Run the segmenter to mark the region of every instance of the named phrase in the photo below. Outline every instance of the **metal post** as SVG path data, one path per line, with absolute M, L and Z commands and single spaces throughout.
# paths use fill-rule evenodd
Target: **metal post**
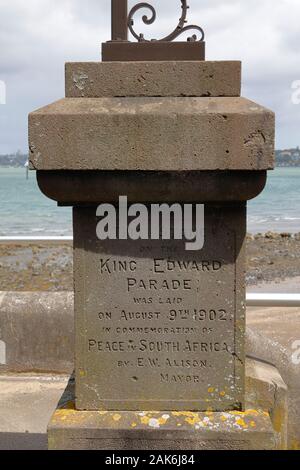
M 111 0 L 112 13 L 111 11 L 112 17 L 112 41 L 128 41 L 128 1 L 126 0 Z

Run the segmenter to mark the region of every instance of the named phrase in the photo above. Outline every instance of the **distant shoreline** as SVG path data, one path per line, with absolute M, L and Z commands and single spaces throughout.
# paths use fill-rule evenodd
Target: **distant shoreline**
M 66 242 L 73 241 L 73 236 L 32 236 L 29 235 L 25 236 L 0 236 L 0 243 L 17 243 L 21 242 L 28 243 L 36 242 L 40 243 L 57 242 Z M 247 238 L 249 239 L 262 238 L 273 239 L 277 239 L 284 238 L 282 239 L 290 238 L 294 238 L 298 241 L 300 241 L 300 232 L 293 233 L 295 232 L 272 231 L 266 232 L 253 232 L 255 233 L 249 232 L 247 234 Z
M 0 217 L 2 222 L 0 226 L 0 236 L 11 237 L 19 236 L 36 237 L 40 238 L 52 236 L 59 237 L 72 235 L 72 209 L 67 207 L 57 209 L 56 202 L 46 198 L 39 189 L 34 172 L 30 172 L 28 181 L 26 177 L 26 168 L 18 169 L 1 168 L 0 173 L 1 178 L 0 191 L 2 202 L 0 210 Z M 296 233 L 300 232 L 300 191 L 299 186 L 300 168 L 276 168 L 275 171 L 269 172 L 267 184 L 262 194 L 253 200 L 249 201 L 248 207 L 247 228 L 248 232 L 253 234 L 264 233 L 271 231 L 279 233 L 283 232 Z

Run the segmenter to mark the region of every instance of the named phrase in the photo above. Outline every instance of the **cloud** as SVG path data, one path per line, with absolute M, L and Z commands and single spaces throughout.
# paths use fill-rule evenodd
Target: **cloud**
M 0 105 L 0 153 L 27 149 L 27 116 L 28 112 L 64 96 L 64 61 L 77 61 L 100 60 L 100 43 L 110 38 L 110 0 L 25 0 L 0 0 L 0 80 L 6 81 L 7 105 Z M 277 147 L 288 147 L 300 144 L 300 105 L 291 104 L 292 82 L 300 79 L 300 30 L 299 26 L 300 0 L 189 0 L 189 19 L 191 23 L 200 24 L 206 32 L 207 60 L 238 59 L 243 60 L 243 95 L 260 102 L 277 112 Z M 180 15 L 180 0 L 149 0 L 157 9 L 157 21 L 149 27 L 137 19 L 135 27 L 149 38 L 165 36 L 174 29 Z M 129 7 L 138 2 L 129 0 Z

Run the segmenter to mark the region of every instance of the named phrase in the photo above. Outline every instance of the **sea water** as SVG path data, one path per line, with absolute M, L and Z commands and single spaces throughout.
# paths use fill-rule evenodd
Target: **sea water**
M 36 182 L 35 172 L 29 172 L 29 178 L 26 180 L 26 168 L 8 168 L 0 167 L 0 236 L 12 237 L 19 236 L 45 237 L 50 236 L 72 236 L 72 219 L 71 208 L 58 208 L 56 202 L 50 200 L 41 193 Z M 248 232 L 253 233 L 272 231 L 283 232 L 300 232 L 300 168 L 277 168 L 274 172 L 269 172 L 268 183 L 263 193 L 254 200 L 249 202 L 248 209 Z

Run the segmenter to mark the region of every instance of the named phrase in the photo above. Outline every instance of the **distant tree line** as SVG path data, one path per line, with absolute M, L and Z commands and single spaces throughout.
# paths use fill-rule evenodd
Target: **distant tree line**
M 0 155 L 0 166 L 5 167 L 24 167 L 24 166 L 28 160 L 28 154 L 24 154 L 20 151 L 15 152 L 17 153 L 5 155 Z

